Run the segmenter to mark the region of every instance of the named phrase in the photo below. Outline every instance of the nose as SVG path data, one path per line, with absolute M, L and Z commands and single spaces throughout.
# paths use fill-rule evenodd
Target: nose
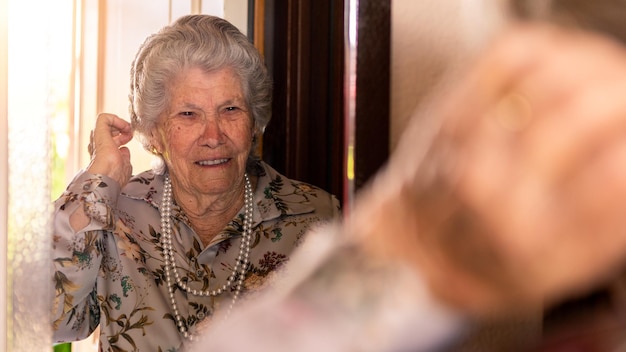
M 207 146 L 211 148 L 216 148 L 224 142 L 224 136 L 223 131 L 221 127 L 219 119 L 213 118 L 206 118 L 202 127 L 203 131 L 200 139 L 200 143 Z

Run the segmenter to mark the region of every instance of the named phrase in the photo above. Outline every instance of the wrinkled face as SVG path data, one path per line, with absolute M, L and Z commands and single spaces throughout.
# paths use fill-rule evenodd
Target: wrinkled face
M 182 187 L 181 191 L 197 195 L 217 195 L 229 192 L 236 192 L 235 188 L 242 183 L 247 158 L 251 148 L 253 133 L 253 124 L 238 77 L 229 68 L 208 73 L 198 68 L 189 68 L 182 72 L 170 86 L 170 104 L 159 120 L 156 130 L 152 134 L 152 143 L 163 158 L 168 168 L 174 187 Z

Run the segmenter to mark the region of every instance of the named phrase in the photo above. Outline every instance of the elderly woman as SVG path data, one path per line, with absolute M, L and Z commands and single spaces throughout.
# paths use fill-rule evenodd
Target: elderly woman
M 87 169 L 76 176 L 56 204 L 53 255 L 54 291 L 53 322 L 55 341 L 68 341 L 84 338 L 100 326 L 100 350 L 180 351 L 201 323 L 207 324 L 216 313 L 226 314 L 238 300 L 253 297 L 252 293 L 263 288 L 301 242 L 308 229 L 339 215 L 339 203 L 335 197 L 313 186 L 286 178 L 260 160 L 254 153 L 256 144 L 270 118 L 271 82 L 259 53 L 242 33 L 225 20 L 207 15 L 184 16 L 147 39 L 138 51 L 131 70 L 130 112 L 132 125 L 114 115 L 102 114 L 98 117 L 90 148 L 92 159 Z M 145 147 L 163 161 L 161 167 L 132 176 L 128 149 L 124 147 L 135 131 Z

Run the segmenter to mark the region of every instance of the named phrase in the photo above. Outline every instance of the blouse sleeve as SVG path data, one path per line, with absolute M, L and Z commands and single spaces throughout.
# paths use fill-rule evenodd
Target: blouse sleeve
M 51 293 L 52 297 L 52 318 L 54 341 L 70 341 L 88 337 L 98 325 L 100 312 L 96 294 L 98 273 L 101 265 L 107 232 L 112 231 L 115 221 L 114 210 L 120 190 L 119 184 L 106 176 L 82 172 L 76 176 L 59 199 L 54 202 L 54 220 L 52 258 L 53 289 Z M 77 211 L 84 211 L 89 218 L 89 223 L 82 229 L 75 231 L 70 224 L 70 216 Z

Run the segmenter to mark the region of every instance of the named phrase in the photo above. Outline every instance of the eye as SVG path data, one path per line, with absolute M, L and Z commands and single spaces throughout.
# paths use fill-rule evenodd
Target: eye
M 233 112 L 239 110 L 239 108 L 235 106 L 229 106 L 225 108 L 225 111 L 228 112 Z
M 180 116 L 187 117 L 192 117 L 196 114 L 194 112 L 190 111 L 183 111 L 179 113 Z

